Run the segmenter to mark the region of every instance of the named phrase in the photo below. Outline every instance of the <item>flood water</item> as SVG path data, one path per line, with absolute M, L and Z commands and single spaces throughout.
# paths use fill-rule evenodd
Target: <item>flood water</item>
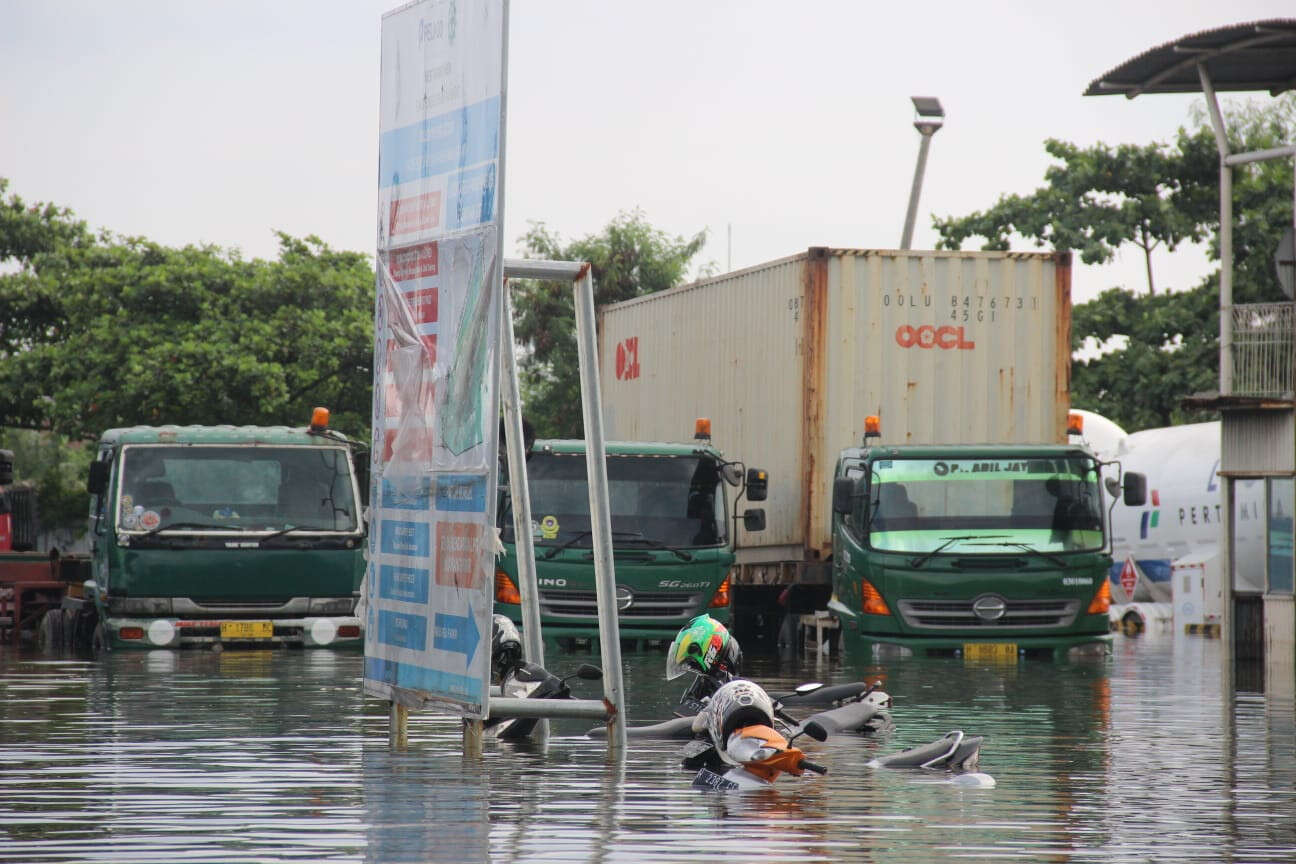
M 0 648 L 0 862 L 496 861 L 931 861 L 965 858 L 1028 861 L 1296 861 L 1296 738 L 1290 665 L 1279 675 L 1246 669 L 1225 683 L 1215 640 L 1186 636 L 1132 639 L 1117 635 L 1111 658 L 1100 661 L 976 667 L 955 659 L 753 659 L 748 670 L 775 691 L 806 680 L 837 682 L 881 677 L 894 699 L 895 732 L 879 740 L 845 737 L 799 742 L 830 773 L 781 778 L 774 790 L 744 794 L 695 792 L 677 760 L 678 743 L 633 744 L 623 764 L 608 764 L 602 742 L 585 739 L 582 722 L 561 722 L 545 751 L 487 741 L 481 761 L 463 758 L 459 722 L 430 714 L 411 715 L 409 750 L 389 751 L 387 705 L 360 694 L 361 656 L 327 651 L 117 653 L 95 660 Z M 981 767 L 998 781 L 995 789 L 959 789 L 936 774 L 873 771 L 864 764 L 875 755 L 922 743 L 956 727 L 986 736 Z M 661 653 L 626 654 L 626 684 L 631 720 L 661 719 L 682 688 L 662 680 Z M 549 668 L 567 672 L 594 655 L 564 655 L 550 645 Z M 599 684 L 577 681 L 578 695 L 595 697 Z

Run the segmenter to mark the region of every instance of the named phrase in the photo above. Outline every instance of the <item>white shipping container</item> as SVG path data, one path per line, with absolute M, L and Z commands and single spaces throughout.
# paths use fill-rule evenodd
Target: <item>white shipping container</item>
M 883 444 L 1064 442 L 1070 367 L 1070 257 L 1068 253 L 941 252 L 812 248 L 805 253 L 606 307 L 599 311 L 600 377 L 607 435 L 617 440 L 676 441 L 690 438 L 695 417 L 710 417 L 714 441 L 728 457 L 770 471 L 766 531 L 738 537 L 741 561 L 817 561 L 830 554 L 832 472 L 840 449 L 861 443 L 865 415 L 881 416 Z

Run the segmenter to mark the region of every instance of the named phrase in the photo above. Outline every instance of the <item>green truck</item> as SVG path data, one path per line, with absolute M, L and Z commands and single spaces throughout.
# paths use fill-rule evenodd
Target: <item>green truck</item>
M 317 408 L 310 427 L 159 426 L 111 429 L 102 435 L 89 476 L 93 548 L 92 575 L 81 600 L 69 598 L 68 641 L 92 641 L 97 649 L 205 646 L 360 646 L 363 628 L 356 612 L 364 569 L 363 481 L 357 476 L 352 441 L 327 428 L 327 412 Z
M 767 496 L 767 472 L 728 461 L 709 441 L 709 431 L 691 443 L 607 442 L 606 449 L 620 636 L 639 641 L 670 640 L 685 622 L 704 611 L 723 622 L 730 621 L 734 522 L 740 519 L 748 532 L 764 529 L 764 509 L 750 508 L 732 517 L 740 500 L 761 501 Z M 597 639 L 598 629 L 585 447 L 581 440 L 538 440 L 528 449 L 527 464 L 541 621 L 545 637 Z M 507 488 L 502 488 L 498 520 L 505 551 L 495 573 L 495 611 L 521 623 L 513 515 Z M 737 488 L 731 511 L 725 487 Z
M 961 655 L 970 659 L 1015 661 L 1020 654 L 1064 655 L 1073 650 L 1103 650 L 1109 635 L 1111 540 L 1104 491 L 1123 494 L 1126 504 L 1140 506 L 1147 486 L 1143 476 L 1130 472 L 1103 482 L 1101 462 L 1082 445 L 866 446 L 844 450 L 837 461 L 833 487 L 833 609 L 841 620 L 845 642 L 890 647 L 904 653 Z

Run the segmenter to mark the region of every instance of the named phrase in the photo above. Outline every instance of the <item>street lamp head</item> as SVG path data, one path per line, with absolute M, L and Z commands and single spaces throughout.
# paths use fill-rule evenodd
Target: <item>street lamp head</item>
M 931 135 L 942 126 L 945 113 L 938 99 L 934 97 L 912 96 L 911 98 L 915 111 L 914 127 L 922 134 L 926 136 Z

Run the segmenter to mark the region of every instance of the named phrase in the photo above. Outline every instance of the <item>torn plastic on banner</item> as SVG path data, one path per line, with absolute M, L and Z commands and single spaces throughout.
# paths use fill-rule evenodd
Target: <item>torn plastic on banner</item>
M 375 340 L 374 441 L 371 501 L 370 563 L 367 580 L 366 689 L 381 695 L 385 687 L 421 692 L 429 701 L 443 701 L 471 715 L 482 712 L 490 659 L 481 649 L 482 621 L 489 621 L 495 541 L 493 526 L 496 421 L 490 408 L 496 396 L 494 374 L 499 311 L 496 228 L 490 226 L 472 233 L 392 250 L 379 256 Z

